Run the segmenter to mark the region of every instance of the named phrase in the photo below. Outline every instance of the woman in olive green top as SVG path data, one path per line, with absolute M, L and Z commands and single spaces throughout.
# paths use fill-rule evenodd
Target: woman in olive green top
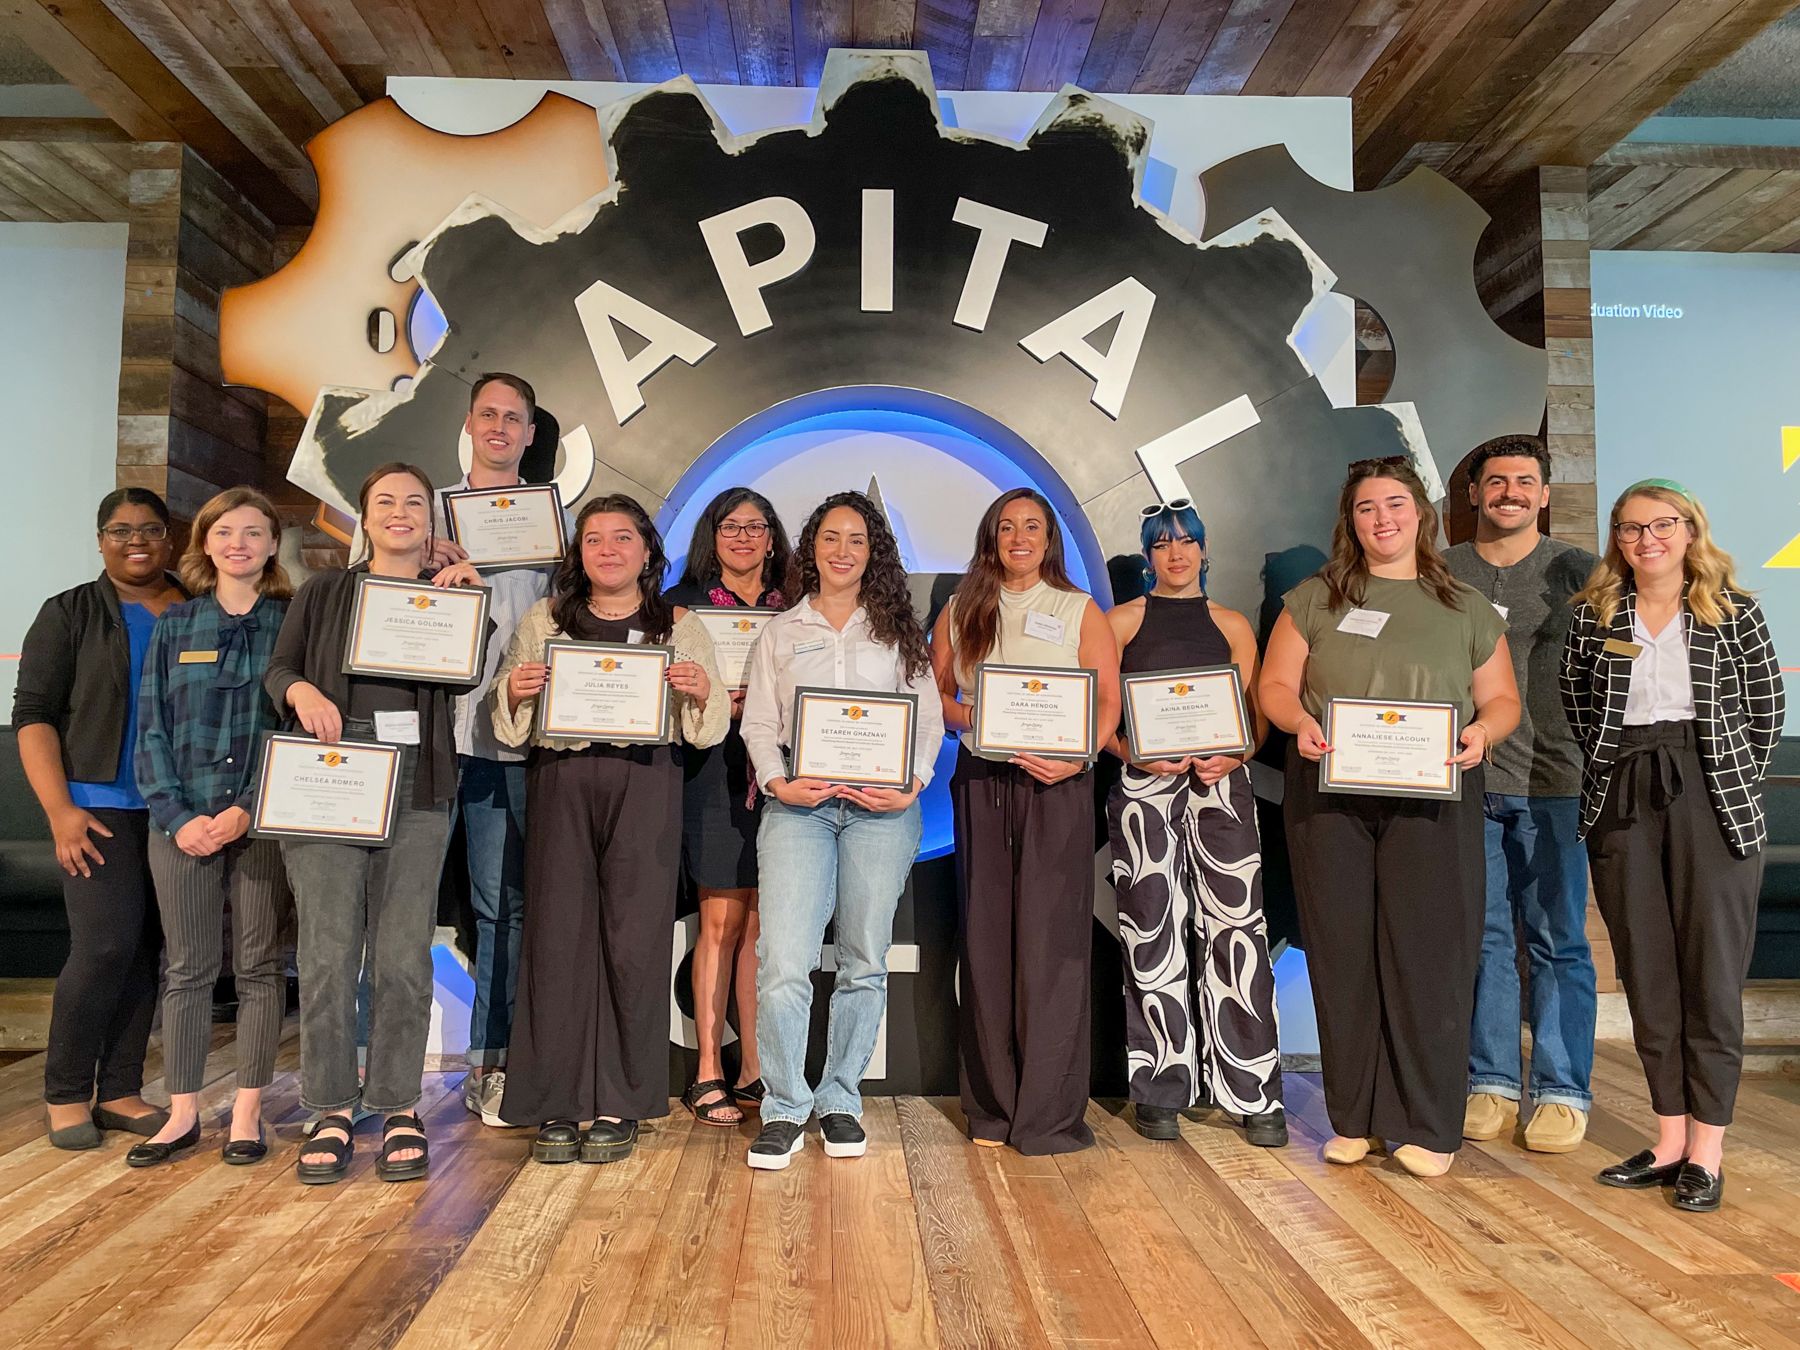
M 1322 571 L 1288 593 L 1270 640 L 1258 690 L 1270 722 L 1296 736 L 1289 754 L 1284 816 L 1318 1021 L 1327 1109 L 1336 1135 L 1324 1147 L 1327 1161 L 1354 1164 L 1386 1140 L 1397 1144 L 1393 1157 L 1416 1175 L 1442 1175 L 1461 1142 L 1470 1022 L 1485 903 L 1482 760 L 1488 746 L 1512 732 L 1519 718 L 1519 702 L 1502 619 L 1489 602 L 1450 575 L 1434 545 L 1438 518 L 1408 461 L 1396 458 L 1354 463 L 1342 493 L 1331 558 Z M 1317 762 L 1330 749 L 1320 728 L 1329 699 L 1343 697 L 1455 703 L 1461 712 L 1459 800 L 1321 792 Z

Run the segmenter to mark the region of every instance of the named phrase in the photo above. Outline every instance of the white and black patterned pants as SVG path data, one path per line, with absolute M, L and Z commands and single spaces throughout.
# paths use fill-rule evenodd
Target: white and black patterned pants
M 1277 1015 L 1262 896 L 1260 846 L 1249 774 L 1242 767 L 1208 788 L 1189 775 L 1153 776 L 1128 765 L 1108 798 L 1107 811 L 1124 962 L 1129 1089 L 1133 1102 L 1182 1109 L 1198 1101 L 1203 1087 L 1223 1109 L 1240 1114 L 1264 1113 L 1281 1105 Z

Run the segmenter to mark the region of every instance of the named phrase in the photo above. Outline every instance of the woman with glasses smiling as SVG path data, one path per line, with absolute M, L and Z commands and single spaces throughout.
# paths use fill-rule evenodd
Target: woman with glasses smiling
M 1597 902 L 1611 936 L 1658 1127 L 1656 1144 L 1600 1171 L 1600 1182 L 1625 1189 L 1672 1187 L 1672 1205 L 1695 1213 L 1716 1210 L 1721 1202 L 1723 1132 L 1731 1120 L 1743 1055 L 1743 990 L 1752 950 L 1766 834 L 1760 790 L 1785 718 L 1783 677 L 1758 604 L 1736 581 L 1731 558 L 1713 543 L 1705 511 L 1687 489 L 1669 479 L 1648 479 L 1628 487 L 1612 508 L 1607 550 L 1576 602 L 1561 669 L 1564 709 L 1586 756 L 1581 815 Z

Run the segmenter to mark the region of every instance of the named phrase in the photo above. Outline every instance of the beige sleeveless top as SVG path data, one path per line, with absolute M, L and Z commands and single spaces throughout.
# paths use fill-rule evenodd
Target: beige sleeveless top
M 1090 597 L 1085 592 L 1059 590 L 1042 581 L 1023 591 L 1000 590 L 996 641 L 988 653 L 965 664 L 961 653 L 957 653 L 956 668 L 959 692 L 966 703 L 972 699 L 973 689 L 969 683 L 975 664 L 990 663 L 1055 668 L 1078 668 L 1081 625 Z M 1044 619 L 1032 620 L 1032 632 L 1026 632 L 1027 616 L 1035 613 L 1060 625 L 1060 640 L 1050 641 Z M 965 745 L 972 744 L 972 733 L 960 733 Z M 953 596 L 948 605 L 953 609 L 958 597 Z

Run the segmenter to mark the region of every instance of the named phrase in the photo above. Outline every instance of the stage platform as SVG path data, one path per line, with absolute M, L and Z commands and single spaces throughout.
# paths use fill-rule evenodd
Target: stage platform
M 207 1131 L 199 1151 L 161 1169 L 126 1170 L 127 1137 L 110 1133 L 101 1151 L 57 1153 L 42 1138 L 40 1055 L 0 1068 L 0 1344 L 97 1347 L 240 1346 L 1034 1346 L 1353 1346 L 1800 1347 L 1800 1082 L 1779 1076 L 1747 1080 L 1728 1150 L 1726 1209 L 1711 1217 L 1677 1214 L 1660 1195 L 1605 1190 L 1590 1180 L 1597 1167 L 1638 1147 L 1646 1096 L 1627 1046 L 1602 1047 L 1590 1141 L 1571 1156 L 1529 1155 L 1508 1142 L 1466 1147 L 1449 1178 L 1420 1182 L 1386 1162 L 1342 1170 L 1317 1159 L 1325 1122 L 1316 1075 L 1289 1077 L 1295 1144 L 1278 1152 L 1251 1148 L 1216 1114 L 1184 1123 L 1181 1143 L 1141 1141 L 1110 1102 L 1090 1106 L 1098 1147 L 1056 1160 L 967 1145 L 952 1102 L 914 1098 L 871 1100 L 869 1156 L 834 1162 L 810 1145 L 786 1173 L 751 1173 L 742 1161 L 749 1133 L 696 1126 L 684 1111 L 658 1123 L 623 1165 L 545 1167 L 528 1162 L 526 1132 L 486 1130 L 460 1106 L 461 1074 L 432 1074 L 424 1103 L 435 1167 L 425 1184 L 383 1185 L 370 1172 L 378 1137 L 365 1125 L 351 1179 L 333 1187 L 301 1188 L 292 1176 L 300 1125 L 292 1022 L 269 1104 L 280 1138 L 269 1162 L 241 1169 L 217 1162 L 232 1054 L 222 1035 L 209 1065 Z

